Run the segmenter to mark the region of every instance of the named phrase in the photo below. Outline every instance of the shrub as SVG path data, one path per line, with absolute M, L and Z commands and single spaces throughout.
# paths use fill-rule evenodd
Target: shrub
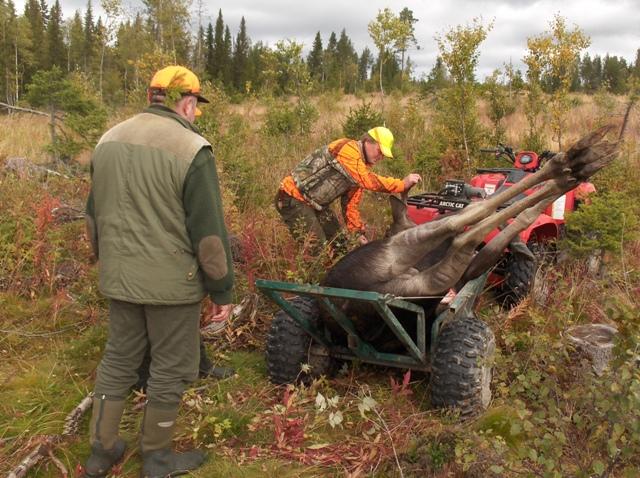
M 595 196 L 590 204 L 582 207 L 568 217 L 566 226 L 567 236 L 563 244 L 572 254 L 581 257 L 585 256 L 598 249 L 616 254 L 621 254 L 625 242 L 632 241 L 638 237 L 640 230 L 638 220 L 638 208 L 636 199 L 627 194 L 620 192 L 606 192 Z
M 306 134 L 311 132 L 313 126 L 319 115 L 317 110 L 312 104 L 304 100 L 300 100 L 294 108 L 285 104 L 271 108 L 267 112 L 264 130 L 268 135 L 273 136 L 295 134 Z
M 363 102 L 361 106 L 355 109 L 351 108 L 345 120 L 342 124 L 345 137 L 357 139 L 359 138 L 371 128 L 384 124 L 384 120 L 381 113 L 373 109 L 370 102 L 368 103 Z

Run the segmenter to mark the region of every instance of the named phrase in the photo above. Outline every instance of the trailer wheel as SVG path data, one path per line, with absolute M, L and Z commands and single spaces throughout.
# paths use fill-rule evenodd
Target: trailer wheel
M 331 357 L 327 348 L 320 344 L 315 343 L 309 335 L 284 311 L 280 310 L 274 315 L 267 339 L 266 350 L 266 361 L 270 380 L 276 384 L 285 384 L 300 381 L 307 382 L 322 375 L 330 375 L 334 367 L 334 361 Z M 317 303 L 313 298 L 302 296 L 292 298 L 289 302 L 299 310 L 306 319 L 313 323 L 318 324 L 320 317 L 320 311 Z M 308 373 L 302 371 L 302 364 L 307 364 L 311 367 Z
M 515 306 L 528 295 L 532 288 L 536 270 L 536 261 L 517 255 L 511 254 L 505 258 L 503 267 L 504 273 L 504 280 L 498 287 L 498 298 L 503 305 L 509 309 Z
M 439 333 L 432 365 L 431 386 L 431 401 L 434 406 L 441 408 L 454 408 L 458 410 L 462 418 L 469 418 L 487 408 L 491 399 L 490 385 L 492 373 L 492 368 L 495 351 L 495 340 L 493 332 L 485 323 L 474 317 L 466 317 L 446 323 Z

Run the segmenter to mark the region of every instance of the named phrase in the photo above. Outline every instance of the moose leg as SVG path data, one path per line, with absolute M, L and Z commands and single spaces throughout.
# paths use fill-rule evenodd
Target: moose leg
M 556 198 L 550 198 L 520 213 L 514 220 L 476 254 L 467 268 L 464 273 L 460 283 L 464 283 L 478 277 L 498 262 L 502 256 L 505 249 L 516 236 L 536 220 L 539 216 Z

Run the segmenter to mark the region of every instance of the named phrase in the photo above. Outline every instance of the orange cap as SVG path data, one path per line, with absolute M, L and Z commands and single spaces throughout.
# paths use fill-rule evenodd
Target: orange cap
M 149 87 L 150 90 L 165 90 L 169 88 L 177 88 L 181 93 L 195 96 L 200 103 L 209 103 L 209 100 L 200 95 L 201 89 L 198 77 L 191 71 L 183 66 L 174 65 L 163 68 L 154 74 Z M 196 116 L 201 116 L 201 111 L 196 107 Z

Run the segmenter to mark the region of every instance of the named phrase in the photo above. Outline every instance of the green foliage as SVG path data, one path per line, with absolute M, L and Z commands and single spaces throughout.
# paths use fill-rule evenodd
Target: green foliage
M 35 107 L 44 107 L 50 114 L 51 143 L 48 147 L 55 157 L 68 160 L 84 148 L 92 147 L 98 140 L 104 129 L 106 121 L 106 111 L 84 90 L 85 86 L 77 79 L 65 77 L 60 69 L 54 66 L 51 70 L 37 72 L 28 88 L 27 100 Z M 65 113 L 62 121 L 58 118 L 58 113 Z
M 551 125 L 555 140 L 558 144 L 558 149 L 562 150 L 562 141 L 566 126 L 566 116 L 570 107 L 568 95 L 571 88 L 573 79 L 577 70 L 580 52 L 588 47 L 591 40 L 576 26 L 572 31 L 567 28 L 565 19 L 557 13 L 550 23 L 551 31 L 527 40 L 528 52 L 524 60 L 528 67 L 528 75 L 531 89 L 537 89 L 542 83 L 551 85 L 552 96 L 549 105 Z
M 300 101 L 293 107 L 283 103 L 278 104 L 270 108 L 267 112 L 265 121 L 264 130 L 267 134 L 273 136 L 295 134 L 306 134 L 310 132 L 319 116 L 317 109 L 308 101 Z
M 636 240 L 640 235 L 640 225 L 638 218 L 640 211 L 636 195 L 620 192 L 604 192 L 596 194 L 588 205 L 583 205 L 575 212 L 568 217 L 566 226 L 567 236 L 563 242 L 566 248 L 573 254 L 579 257 L 587 256 L 597 250 L 609 251 L 614 254 L 619 255 L 624 253 L 624 244 Z
M 493 125 L 493 132 L 491 141 L 496 144 L 505 141 L 505 137 L 506 129 L 503 120 L 515 111 L 516 103 L 514 97 L 504 84 L 500 82 L 500 78 L 501 74 L 499 70 L 495 70 L 492 75 L 485 80 L 484 89 L 484 97 L 488 100 L 489 108 L 488 115 Z
M 476 102 L 478 95 L 478 90 L 475 80 L 475 72 L 479 58 L 479 46 L 485 39 L 492 27 L 491 23 L 485 26 L 476 18 L 471 25 L 463 26 L 459 25 L 442 34 L 436 38 L 441 58 L 449 73 L 451 80 L 451 86 L 443 91 L 437 100 L 436 114 L 434 119 L 439 131 L 444 134 L 443 143 L 447 144 L 460 155 L 466 159 L 467 166 L 471 168 L 471 156 L 481 145 L 484 133 L 478 119 Z
M 393 13 L 389 8 L 385 8 L 379 11 L 375 19 L 368 23 L 368 30 L 369 34 L 379 51 L 378 61 L 379 81 L 380 92 L 384 95 L 383 84 L 383 65 L 387 58 L 388 53 L 394 45 L 400 50 L 404 52 L 411 42 L 415 40 L 413 32 L 414 29 L 413 24 L 415 20 L 410 10 L 405 9 L 402 17 Z
M 382 114 L 373 108 L 371 102 L 363 102 L 358 108 L 350 108 L 348 113 L 342 125 L 343 133 L 346 138 L 358 139 L 371 128 L 385 124 Z

